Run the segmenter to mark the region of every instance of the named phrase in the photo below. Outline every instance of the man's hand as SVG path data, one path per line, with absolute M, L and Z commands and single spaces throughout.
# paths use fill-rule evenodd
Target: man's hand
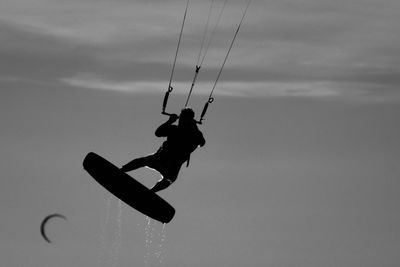
M 177 119 L 178 121 L 179 116 L 176 114 L 171 114 L 168 121 L 172 123 L 174 123 Z

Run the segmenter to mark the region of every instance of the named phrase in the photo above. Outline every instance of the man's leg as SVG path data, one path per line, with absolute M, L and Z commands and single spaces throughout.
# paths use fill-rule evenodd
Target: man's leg
M 166 189 L 168 187 L 177 179 L 180 167 L 178 165 L 178 167 L 174 169 L 164 170 L 158 170 L 162 176 L 162 179 L 157 182 L 154 187 L 150 189 L 151 191 L 156 192 Z
M 168 187 L 173 183 L 168 180 L 164 178 L 160 180 L 155 184 L 155 186 L 150 189 L 153 192 L 157 192 L 167 188 Z
M 126 172 L 127 172 L 143 167 L 148 166 L 149 158 L 149 156 L 145 157 L 143 157 L 135 159 L 126 164 L 121 167 L 121 171 Z

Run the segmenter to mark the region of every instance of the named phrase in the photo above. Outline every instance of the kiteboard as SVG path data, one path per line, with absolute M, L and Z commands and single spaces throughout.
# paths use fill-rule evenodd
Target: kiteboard
M 111 163 L 97 154 L 90 152 L 86 156 L 83 162 L 84 169 L 102 186 L 115 196 L 133 208 L 147 216 L 163 223 L 169 223 L 174 216 L 175 210 L 172 206 L 159 196 Z

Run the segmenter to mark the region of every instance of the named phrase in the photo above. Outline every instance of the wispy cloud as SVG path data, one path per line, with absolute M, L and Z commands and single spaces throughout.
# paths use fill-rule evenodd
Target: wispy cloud
M 221 82 L 215 90 L 215 95 L 251 97 L 275 97 L 292 96 L 323 97 L 340 95 L 340 91 L 329 89 L 321 83 L 310 84 L 302 83 L 246 82 Z M 163 92 L 167 86 L 166 82 L 157 81 L 153 82 L 140 81 L 122 82 L 107 80 L 91 75 L 82 75 L 77 77 L 61 79 L 64 83 L 71 86 L 90 89 L 116 91 L 128 93 L 134 93 L 138 92 L 145 93 Z M 194 94 L 205 95 L 209 94 L 213 86 L 212 82 L 199 82 L 196 86 L 193 92 Z M 174 93 L 183 94 L 187 94 L 191 83 L 185 82 L 174 82 Z
M 395 91 L 380 92 L 375 88 L 365 88 L 355 87 L 352 83 L 347 83 L 339 88 L 336 83 L 328 82 L 227 82 L 225 81 L 218 84 L 214 92 L 215 96 L 270 98 L 283 98 L 281 97 L 324 99 L 336 99 L 349 100 L 361 102 L 377 102 L 400 101 L 400 94 Z M 87 74 L 75 77 L 62 79 L 63 84 L 75 87 L 88 89 L 114 91 L 124 93 L 154 93 L 161 94 L 166 91 L 167 85 L 167 81 L 126 81 L 122 82 L 118 81 L 106 80 L 102 78 Z M 214 84 L 210 82 L 199 82 L 194 88 L 193 95 L 199 95 L 208 96 L 210 93 Z M 176 82 L 173 84 L 174 90 L 174 94 L 188 94 L 191 82 Z

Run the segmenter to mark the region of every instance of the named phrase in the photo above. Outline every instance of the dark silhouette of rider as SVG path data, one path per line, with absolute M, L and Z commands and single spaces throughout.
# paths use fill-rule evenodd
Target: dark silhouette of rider
M 175 114 L 170 115 L 168 121 L 158 127 L 154 134 L 158 137 L 168 137 L 157 151 L 156 153 L 143 157 L 135 159 L 125 165 L 122 166 L 121 171 L 128 172 L 143 167 L 148 167 L 156 170 L 160 173 L 162 177 L 150 191 L 157 192 L 166 188 L 172 184 L 177 178 L 181 167 L 184 162 L 189 163 L 191 153 L 197 148 L 205 145 L 205 140 L 202 133 L 198 128 L 194 116 L 195 116 L 194 111 L 190 108 L 183 108 L 179 116 Z M 179 118 L 178 125 L 174 125 L 174 124 Z

